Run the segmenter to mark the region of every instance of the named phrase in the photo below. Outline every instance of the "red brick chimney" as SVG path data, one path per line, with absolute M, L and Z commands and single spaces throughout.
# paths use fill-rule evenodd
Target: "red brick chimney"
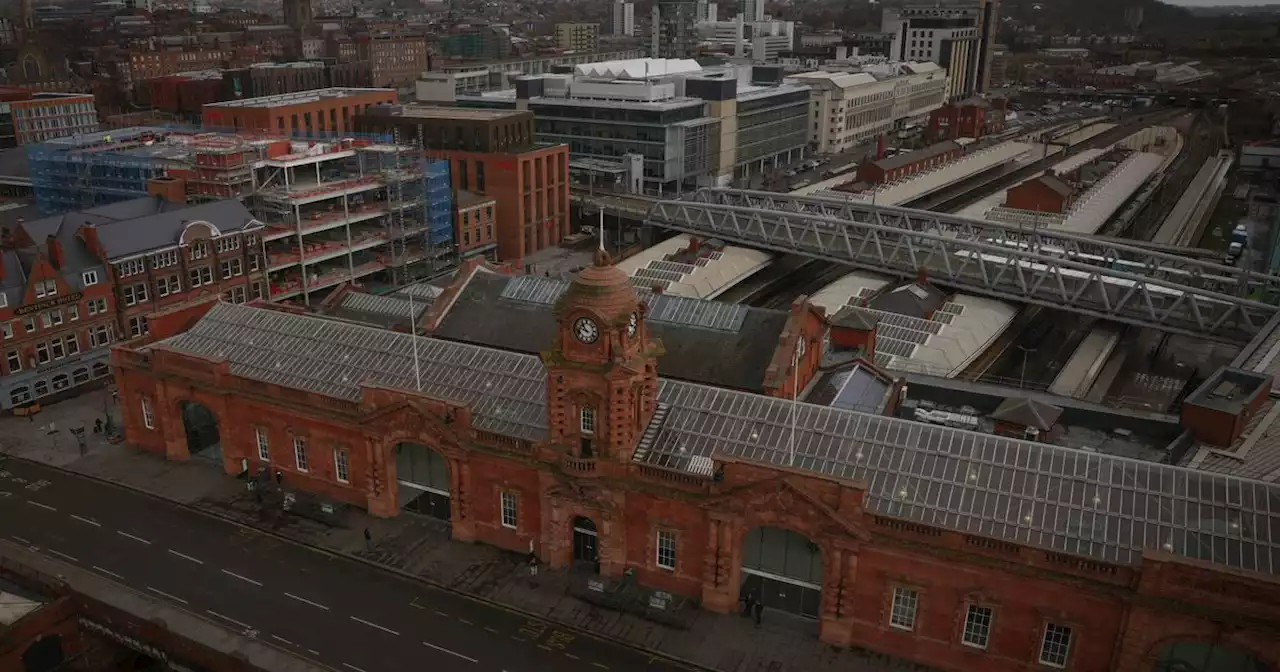
M 186 204 L 186 183 L 184 179 L 163 176 L 151 178 L 147 184 L 148 195 L 160 198 L 176 204 Z
M 55 269 L 60 269 L 63 267 L 64 257 L 61 242 L 51 234 L 47 239 L 46 245 L 47 249 L 48 259 Z
M 922 267 L 917 269 L 917 282 L 922 285 L 927 285 L 929 281 L 926 268 Z
M 84 226 L 78 232 L 81 239 L 89 251 L 97 258 L 105 262 L 106 258 L 105 250 L 103 249 L 94 226 Z

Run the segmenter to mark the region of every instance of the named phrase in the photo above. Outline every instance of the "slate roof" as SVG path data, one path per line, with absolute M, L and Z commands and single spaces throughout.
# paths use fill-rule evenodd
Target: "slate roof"
M 1070 197 L 1074 192 L 1074 188 L 1061 178 L 1055 175 L 1050 174 L 1046 174 L 1037 179 L 1038 181 L 1065 199 Z
M 1052 428 L 1063 413 L 1062 408 L 1031 398 L 1007 398 L 996 408 L 991 417 L 998 421 L 1030 427 L 1042 431 L 1048 431 Z
M 22 225 L 34 241 L 43 241 L 49 234 L 61 231 L 74 235 L 81 227 L 90 226 L 97 229 L 99 239 L 110 259 L 117 259 L 177 245 L 183 229 L 191 221 L 208 221 L 224 233 L 244 230 L 259 225 L 243 204 L 235 200 L 216 201 L 198 205 L 176 204 L 154 196 L 119 202 L 82 211 L 72 212 L 27 222 Z
M 846 306 L 838 311 L 829 320 L 830 324 L 834 326 L 867 331 L 875 329 L 879 321 L 878 317 L 870 311 L 852 306 Z
M 635 457 L 647 463 L 698 472 L 709 458 L 728 457 L 801 469 L 867 483 L 866 508 L 872 513 L 1123 564 L 1138 564 L 1145 550 L 1164 551 L 1232 568 L 1280 574 L 1280 485 L 841 409 L 828 408 L 745 392 L 662 379 L 658 399 L 667 412 Z M 414 390 L 413 345 L 416 339 L 425 394 L 471 406 L 477 428 L 529 439 L 546 435 L 545 370 L 537 357 L 399 333 L 317 317 L 226 303 L 217 305 L 188 332 L 143 348 L 172 350 L 229 362 L 231 374 L 350 400 L 358 398 L 361 381 Z
M 671 295 L 649 295 L 650 311 L 648 322 L 651 333 L 662 342 L 666 353 L 659 362 L 659 373 L 667 377 L 759 392 L 788 317 L 787 312 L 754 308 Z M 569 282 L 534 276 L 509 276 L 476 269 L 433 333 L 441 338 L 532 354 L 540 352 L 557 338 L 557 325 L 553 311 L 555 300 L 568 288 Z
M 874 164 L 884 170 L 889 170 L 916 163 L 921 160 L 941 155 L 960 148 L 958 143 L 948 140 L 914 151 L 900 154 L 875 161 Z

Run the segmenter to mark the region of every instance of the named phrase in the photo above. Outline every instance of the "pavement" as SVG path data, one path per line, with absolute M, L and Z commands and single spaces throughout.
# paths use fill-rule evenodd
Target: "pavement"
M 520 672 L 541 670 L 651 672 L 710 669 L 731 672 L 871 672 L 925 669 L 859 649 L 838 649 L 816 641 L 816 623 L 768 611 L 760 628 L 744 618 L 689 609 L 676 627 L 593 606 L 571 595 L 572 575 L 544 568 L 531 577 L 522 554 L 450 540 L 446 524 L 409 513 L 389 520 L 371 518 L 356 509 L 344 510 L 342 526 L 331 526 L 259 504 L 243 483 L 207 461 L 170 462 L 91 432 L 111 394 L 101 389 L 46 407 L 33 418 L 0 417 L 0 451 L 14 457 L 0 466 L 0 534 L 252 635 L 289 648 L 299 656 L 350 672 L 375 672 L 414 669 Z M 83 453 L 69 430 L 79 426 L 87 430 Z M 364 529 L 369 528 L 373 542 L 366 545 Z

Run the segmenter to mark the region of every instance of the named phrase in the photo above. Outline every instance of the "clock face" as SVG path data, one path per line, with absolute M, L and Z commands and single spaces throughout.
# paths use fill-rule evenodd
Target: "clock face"
M 588 318 L 584 317 L 575 321 L 573 330 L 576 338 L 583 343 L 588 344 L 594 343 L 598 339 L 599 333 L 598 327 L 594 321 Z
M 634 337 L 637 331 L 638 325 L 638 315 L 634 312 L 630 314 L 627 327 L 627 333 L 629 337 Z

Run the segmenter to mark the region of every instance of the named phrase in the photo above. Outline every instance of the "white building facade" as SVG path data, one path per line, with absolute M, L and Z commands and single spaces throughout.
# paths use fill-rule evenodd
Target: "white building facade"
M 787 81 L 810 86 L 810 144 L 819 153 L 834 153 L 850 149 L 874 137 L 891 134 L 909 124 L 923 121 L 930 112 L 938 108 L 945 102 L 949 83 L 947 72 L 936 64 L 911 62 L 869 65 L 856 72 L 817 71 L 791 76 Z

